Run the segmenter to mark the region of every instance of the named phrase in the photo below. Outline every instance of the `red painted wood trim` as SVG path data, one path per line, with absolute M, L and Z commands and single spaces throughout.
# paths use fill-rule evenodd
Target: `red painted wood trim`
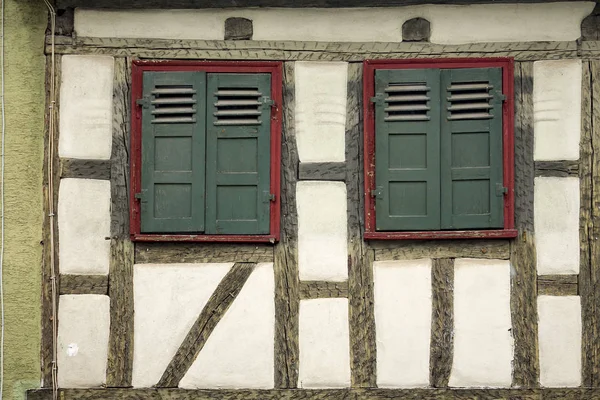
M 135 60 L 132 64 L 132 93 L 131 106 L 132 110 L 130 171 L 131 177 L 130 200 L 130 236 L 133 241 L 176 241 L 199 242 L 277 242 L 280 237 L 280 175 L 281 153 L 282 107 L 282 72 L 283 64 L 279 62 L 257 62 L 223 61 L 209 62 L 183 61 L 153 61 Z M 141 234 L 141 225 L 140 202 L 134 197 L 141 189 L 141 107 L 136 104 L 136 99 L 142 97 L 143 84 L 142 79 L 144 71 L 197 71 L 227 73 L 271 73 L 271 96 L 275 103 L 271 113 L 271 145 L 270 149 L 271 161 L 270 189 L 276 200 L 270 203 L 270 233 L 266 235 L 209 235 Z
M 509 238 L 517 236 L 517 232 L 514 228 L 514 84 L 513 80 L 514 72 L 514 60 L 510 58 L 458 58 L 433 60 L 427 59 L 391 60 L 366 60 L 363 65 L 364 149 L 364 169 L 365 173 L 364 186 L 365 224 L 365 239 L 432 239 L 455 238 Z M 509 189 L 504 199 L 504 229 L 498 230 L 405 232 L 376 232 L 375 203 L 370 194 L 375 187 L 375 128 L 374 107 L 370 100 L 375 94 L 374 74 L 376 69 L 409 69 L 432 68 L 448 69 L 457 68 L 490 68 L 493 67 L 502 68 L 503 86 L 503 92 L 506 97 L 503 108 L 503 185 Z

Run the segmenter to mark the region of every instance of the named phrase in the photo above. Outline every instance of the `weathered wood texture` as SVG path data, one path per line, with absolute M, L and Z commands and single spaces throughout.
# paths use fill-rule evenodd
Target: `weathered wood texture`
M 170 362 L 156 386 L 159 387 L 178 387 L 179 382 L 184 376 L 195 360 L 212 332 L 231 305 L 239 293 L 256 266 L 256 263 L 236 263 L 229 271 L 221 281 L 211 296 L 173 358 Z
M 551 295 L 555 296 L 574 295 L 578 295 L 578 275 L 544 275 L 538 276 L 537 285 L 538 295 Z
M 203 243 L 149 243 L 137 242 L 135 245 L 135 263 L 151 263 L 156 264 L 179 263 L 203 263 L 226 262 L 273 262 L 274 256 L 274 246 L 270 244 L 245 244 L 213 243 L 209 244 Z
M 566 161 L 535 161 L 535 176 L 550 177 L 558 177 L 579 176 L 579 161 L 564 160 Z
M 434 240 L 432 241 L 407 241 L 395 242 L 379 241 L 381 242 L 372 241 L 370 245 L 374 248 L 376 261 L 416 259 L 423 258 L 476 258 L 499 259 L 509 259 L 510 255 L 510 245 L 508 240 Z
M 431 33 L 431 26 L 430 22 L 426 19 L 417 17 L 408 20 L 403 23 L 402 28 L 402 40 L 407 42 L 422 41 L 429 41 Z
M 340 181 L 344 181 L 346 178 L 346 164 L 342 162 L 321 162 L 317 163 L 300 163 L 299 168 L 299 180 L 317 180 Z
M 130 62 L 124 58 L 116 58 L 114 68 L 113 95 L 113 118 L 112 147 L 110 167 L 111 177 L 111 250 L 109 271 L 110 323 L 106 387 L 131 387 L 133 360 L 134 303 L 133 294 L 133 279 L 134 247 L 129 238 L 129 210 L 128 205 L 129 137 L 130 115 L 129 105 L 130 97 Z
M 60 389 L 59 396 L 60 400 L 106 400 L 110 399 L 133 400 L 291 400 L 446 400 L 592 400 L 600 398 L 600 389 L 575 388 L 555 389 L 546 388 L 542 389 L 351 389 L 259 390 L 239 390 L 223 389 L 201 390 L 173 389 Z M 52 400 L 52 391 L 48 389 L 27 391 L 27 400 Z
M 301 281 L 299 287 L 300 300 L 308 299 L 325 298 L 348 298 L 348 282 L 337 282 L 315 281 Z
M 298 336 L 299 332 L 299 279 L 297 245 L 298 237 L 298 221 L 295 196 L 299 161 L 296 143 L 294 115 L 295 111 L 295 104 L 294 63 L 285 63 L 284 67 L 282 147 L 281 174 L 281 235 L 279 243 L 274 248 L 275 297 L 275 388 L 296 388 L 298 384 L 299 352 Z
M 596 41 L 600 40 L 600 4 L 597 4 L 591 14 L 584 19 L 581 24 L 581 39 L 585 41 Z
M 53 338 L 52 283 L 52 269 L 51 256 L 53 253 L 55 269 L 56 285 L 57 290 L 60 283 L 58 250 L 59 242 L 57 218 L 58 192 L 60 184 L 58 149 L 58 120 L 61 68 L 61 57 L 56 57 L 54 74 L 56 103 L 51 105 L 50 96 L 52 69 L 51 71 L 52 57 L 46 57 L 46 78 L 45 101 L 47 108 L 45 115 L 44 144 L 43 201 L 43 208 L 44 218 L 42 230 L 43 251 L 42 262 L 42 288 L 41 331 L 41 361 L 42 387 L 51 387 L 52 381 Z M 49 203 L 51 198 L 54 209 L 54 249 L 51 245 L 51 231 Z M 53 191 L 50 193 L 49 182 L 49 157 L 52 157 L 53 169 Z M 50 135 L 49 126 L 52 118 L 54 122 L 53 146 L 50 145 Z M 58 308 L 59 297 L 56 293 L 56 307 Z
M 362 137 L 362 64 L 354 63 L 348 65 L 347 112 L 345 139 L 346 147 L 347 216 L 348 254 L 349 320 L 350 340 L 351 378 L 352 387 L 376 387 L 376 352 L 373 275 L 372 265 L 374 258 L 374 253 L 363 240 L 364 226 L 363 198 Z
M 253 24 L 252 20 L 246 18 L 236 17 L 230 17 L 225 20 L 224 35 L 224 40 L 251 40 L 253 35 Z
M 60 174 L 61 178 L 78 178 L 91 179 L 108 180 L 110 179 L 111 165 L 109 160 L 90 160 L 78 159 L 60 158 Z
M 421 42 L 309 42 L 283 41 L 217 41 L 170 39 L 100 38 L 81 37 L 56 37 L 56 51 L 60 54 L 102 54 L 123 57 L 155 58 L 160 59 L 178 59 L 261 60 L 310 61 L 345 61 L 356 62 L 368 59 L 446 58 L 465 57 L 512 57 L 519 61 L 527 61 L 550 59 L 579 58 L 584 52 L 588 57 L 600 57 L 600 42 L 585 42 L 579 47 L 576 42 L 526 42 L 504 43 L 478 43 L 458 45 L 444 45 Z M 47 38 L 46 53 L 50 51 Z
M 511 263 L 513 270 L 511 277 L 511 306 L 512 332 L 514 339 L 513 387 L 538 387 L 539 380 L 536 267 L 536 259 L 533 229 L 534 225 L 533 202 L 534 169 L 533 154 L 533 62 L 515 64 L 515 223 L 520 235 L 511 243 Z
M 59 293 L 60 295 L 67 294 L 87 294 L 108 295 L 108 276 L 104 275 L 60 275 L 60 286 Z
M 454 309 L 453 305 L 454 297 L 454 259 L 434 259 L 432 267 L 432 322 L 430 356 L 430 385 L 436 388 L 447 388 L 452 367 L 453 357 L 453 353 Z

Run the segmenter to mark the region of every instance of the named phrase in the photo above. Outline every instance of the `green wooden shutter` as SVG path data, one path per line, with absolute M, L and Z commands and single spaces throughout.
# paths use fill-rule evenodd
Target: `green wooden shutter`
M 270 74 L 239 74 L 213 73 L 208 75 L 207 94 L 208 109 L 207 130 L 207 174 L 206 233 L 215 234 L 269 234 L 270 184 L 270 125 L 271 107 L 270 102 L 271 80 Z
M 142 169 L 141 173 L 142 191 L 138 196 L 141 202 L 141 232 L 156 233 L 202 232 L 204 228 L 204 207 L 205 145 L 205 126 L 206 100 L 205 84 L 206 74 L 201 72 L 143 72 L 143 98 L 138 102 L 143 105 L 142 116 Z
M 479 69 L 459 69 L 443 70 L 441 82 L 444 93 L 442 105 L 441 161 L 442 229 L 458 229 L 499 228 L 503 227 L 503 199 L 504 195 L 502 165 L 502 74 L 500 68 L 483 68 Z
M 376 198 L 376 228 L 381 231 L 400 230 L 431 230 L 440 229 L 439 143 L 440 115 L 440 69 L 421 69 L 419 70 L 378 70 L 375 75 L 376 131 L 375 145 L 376 175 L 376 190 L 372 193 Z

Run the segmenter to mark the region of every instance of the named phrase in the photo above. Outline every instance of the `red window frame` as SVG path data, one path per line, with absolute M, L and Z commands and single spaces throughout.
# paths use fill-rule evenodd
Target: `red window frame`
M 131 177 L 130 198 L 130 238 L 135 241 L 159 242 L 170 241 L 199 242 L 269 242 L 273 243 L 279 240 L 280 234 L 280 176 L 281 154 L 282 102 L 282 72 L 283 64 L 279 62 L 204 61 L 153 61 L 135 60 L 132 64 L 132 90 L 131 107 L 132 111 L 131 128 L 131 144 L 130 173 Z M 174 71 L 196 71 L 226 73 L 271 73 L 271 98 L 276 102 L 272 109 L 270 129 L 270 153 L 271 157 L 270 190 L 275 196 L 275 200 L 270 203 L 270 233 L 265 235 L 216 235 L 194 234 L 151 234 L 141 233 L 140 201 L 134 197 L 141 189 L 141 139 L 142 132 L 141 107 L 136 104 L 136 99 L 142 98 L 143 82 L 143 75 L 144 71 L 156 71 L 161 72 Z
M 514 71 L 514 62 L 512 58 L 475 58 L 457 59 L 435 59 L 429 60 L 419 59 L 397 60 L 365 60 L 363 66 L 364 148 L 364 169 L 365 173 L 364 188 L 365 222 L 364 239 L 450 239 L 473 238 L 512 238 L 517 236 L 518 232 L 514 227 Z M 425 231 L 405 231 L 388 232 L 376 231 L 375 216 L 375 202 L 370 193 L 375 187 L 375 106 L 370 100 L 375 94 L 375 71 L 379 69 L 419 69 L 436 68 L 443 69 L 466 68 L 488 68 L 490 67 L 502 67 L 503 89 L 506 99 L 503 105 L 503 185 L 509 189 L 504 199 L 504 228 L 487 230 Z

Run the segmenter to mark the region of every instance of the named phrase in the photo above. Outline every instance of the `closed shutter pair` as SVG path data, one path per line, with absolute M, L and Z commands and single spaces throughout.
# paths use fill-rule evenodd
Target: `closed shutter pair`
M 142 192 L 137 195 L 141 202 L 141 233 L 261 234 L 269 233 L 270 185 L 270 154 L 271 74 L 239 74 L 192 72 L 143 72 L 142 123 L 142 159 L 141 182 Z
M 376 229 L 381 231 L 503 228 L 504 196 L 502 154 L 502 72 L 500 68 L 459 69 L 377 70 L 375 77 L 375 159 L 376 187 L 372 194 L 376 200 Z

